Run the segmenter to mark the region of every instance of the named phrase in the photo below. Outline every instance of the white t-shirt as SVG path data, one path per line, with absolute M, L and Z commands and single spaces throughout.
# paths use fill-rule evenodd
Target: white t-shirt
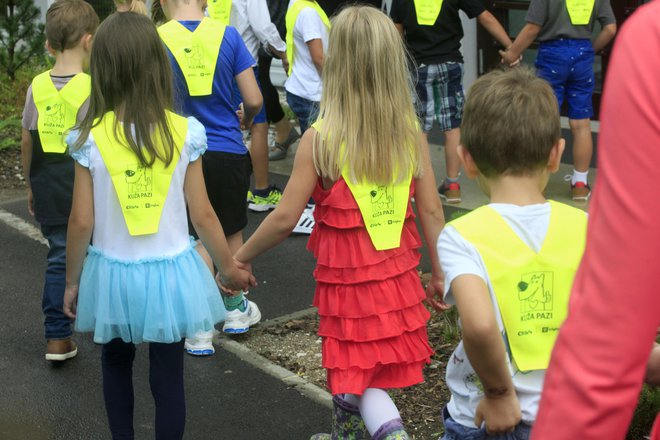
M 306 43 L 315 39 L 322 39 L 324 54 L 327 50 L 328 30 L 317 12 L 313 7 L 309 7 L 302 10 L 299 14 L 296 20 L 293 33 L 294 39 L 294 50 L 295 52 L 291 75 L 287 80 L 285 84 L 285 88 L 288 92 L 311 101 L 318 102 L 321 100 L 322 87 L 321 78 L 317 69 L 313 62 L 310 51 Z M 289 61 L 292 57 L 289 53 Z
M 246 46 L 255 60 L 258 59 L 258 50 L 261 45 L 272 45 L 277 51 L 286 52 L 286 46 L 279 33 L 276 27 L 271 21 L 268 7 L 265 0 L 233 0 L 230 18 L 230 24 L 236 28 L 240 34 Z
M 452 281 L 461 275 L 472 274 L 484 279 L 488 287 L 502 337 L 506 340 L 506 335 L 494 292 L 484 263 L 477 249 L 460 235 L 452 226 L 448 225 L 442 232 L 438 240 L 437 249 L 445 277 L 445 301 L 450 304 L 455 304 L 450 288 Z M 475 428 L 474 419 L 477 405 L 483 396 L 482 388 L 477 376 L 468 359 L 461 341 L 447 363 L 446 382 L 451 394 L 448 410 L 452 418 L 462 425 Z M 505 204 L 490 204 L 504 219 L 517 235 L 535 252 L 539 252 L 544 241 L 549 227 L 551 207 L 549 203 L 524 206 Z M 530 424 L 535 420 L 538 408 L 546 370 L 528 372 L 520 372 L 511 364 L 509 352 L 508 363 L 514 386 L 520 403 L 523 421 Z

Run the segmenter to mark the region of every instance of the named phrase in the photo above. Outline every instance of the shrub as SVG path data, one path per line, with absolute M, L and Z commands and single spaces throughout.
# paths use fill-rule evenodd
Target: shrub
M 45 41 L 44 26 L 40 21 L 40 11 L 34 4 L 33 0 L 0 0 L 0 67 L 12 81 L 16 78 L 17 72 L 33 58 L 43 54 Z

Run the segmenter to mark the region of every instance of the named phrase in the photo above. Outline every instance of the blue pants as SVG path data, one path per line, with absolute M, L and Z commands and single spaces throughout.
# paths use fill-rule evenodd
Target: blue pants
M 71 326 L 72 321 L 63 314 L 63 300 L 66 281 L 66 247 L 67 225 L 64 225 L 41 225 L 41 231 L 49 243 L 49 250 L 47 256 L 47 266 L 45 274 L 45 280 L 42 298 L 42 309 L 45 316 L 45 339 L 64 339 L 70 337 L 72 333 Z
M 311 101 L 291 93 L 287 91 L 286 94 L 287 102 L 292 111 L 293 111 L 299 120 L 301 135 L 315 122 L 318 116 L 319 102 Z
M 173 344 L 149 343 L 149 353 L 150 365 L 149 378 L 151 390 L 155 403 L 155 439 L 160 440 L 179 440 L 183 438 L 185 423 L 185 402 L 183 372 L 183 340 Z M 118 339 L 114 339 L 108 343 L 103 345 L 102 356 L 103 392 L 109 424 L 113 440 L 134 440 L 133 420 L 134 398 L 132 378 L 132 368 L 135 355 L 135 345 Z
M 529 440 L 531 433 L 532 426 L 521 422 L 518 424 L 513 432 L 508 434 L 496 436 L 489 436 L 484 428 L 475 428 L 467 427 L 458 423 L 452 419 L 446 407 L 443 409 L 443 415 L 445 431 L 441 440 Z
M 592 96 L 595 84 L 593 71 L 594 53 L 591 40 L 559 39 L 541 43 L 535 64 L 539 76 L 549 82 L 555 93 L 560 109 L 565 99 L 568 104 L 568 115 L 571 120 L 589 119 L 593 115 Z

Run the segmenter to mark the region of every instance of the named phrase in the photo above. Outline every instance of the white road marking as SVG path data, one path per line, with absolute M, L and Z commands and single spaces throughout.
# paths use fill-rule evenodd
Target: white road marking
M 43 237 L 42 233 L 38 228 L 15 215 L 0 208 L 0 221 L 17 230 L 22 234 L 37 241 L 42 244 L 48 246 L 48 241 Z

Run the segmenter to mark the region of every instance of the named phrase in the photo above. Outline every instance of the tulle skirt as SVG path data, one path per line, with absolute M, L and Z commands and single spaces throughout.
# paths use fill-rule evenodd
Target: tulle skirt
M 135 343 L 149 342 L 172 343 L 187 337 L 192 337 L 196 332 L 213 330 L 213 325 L 225 319 L 226 311 L 218 288 L 210 271 L 191 243 L 187 249 L 176 256 L 135 261 L 123 261 L 106 257 L 99 249 L 90 245 L 81 276 L 75 330 L 82 332 L 94 332 L 94 343 L 106 343 L 116 338 Z

